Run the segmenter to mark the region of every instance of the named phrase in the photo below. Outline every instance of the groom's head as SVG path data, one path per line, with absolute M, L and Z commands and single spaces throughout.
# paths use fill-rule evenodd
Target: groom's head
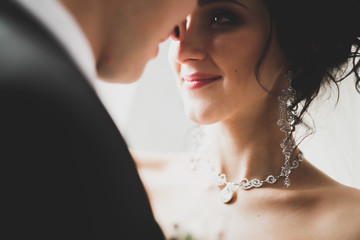
M 70 11 L 78 21 L 88 38 L 92 46 L 95 56 L 97 64 L 97 68 L 100 78 L 108 81 L 119 82 L 132 82 L 140 77 L 147 62 L 157 54 L 157 48 L 160 41 L 166 39 L 176 24 L 180 23 L 195 7 L 197 0 L 75 0 L 60 0 Z

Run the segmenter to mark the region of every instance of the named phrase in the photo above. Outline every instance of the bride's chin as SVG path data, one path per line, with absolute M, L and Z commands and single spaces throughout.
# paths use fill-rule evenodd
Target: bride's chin
M 185 113 L 188 119 L 189 119 L 197 124 L 202 125 L 208 125 L 216 123 L 222 120 L 221 118 L 223 113 L 219 113 L 219 105 L 218 103 L 213 101 L 208 97 L 207 98 L 198 96 L 196 97 L 184 95 L 182 97 Z
M 186 114 L 189 119 L 195 123 L 199 125 L 210 125 L 218 122 L 219 121 L 215 116 L 211 116 L 211 113 L 208 113 L 200 111 L 196 111 L 192 110 L 193 111 L 186 111 Z

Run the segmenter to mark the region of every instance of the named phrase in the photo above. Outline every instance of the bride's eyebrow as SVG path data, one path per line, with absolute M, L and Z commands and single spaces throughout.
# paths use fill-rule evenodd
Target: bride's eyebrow
M 228 2 L 236 4 L 241 6 L 247 9 L 248 9 L 248 7 L 242 3 L 237 1 L 238 0 L 198 0 L 198 4 L 199 6 L 203 6 L 209 4 L 219 2 Z

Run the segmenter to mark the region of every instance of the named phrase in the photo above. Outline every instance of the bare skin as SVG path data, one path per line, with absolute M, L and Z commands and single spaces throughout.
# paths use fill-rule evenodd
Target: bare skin
M 229 204 L 225 204 L 220 201 L 219 194 L 221 189 L 209 178 L 208 172 L 199 169 L 194 172 L 189 169 L 189 155 L 184 154 L 161 156 L 152 156 L 148 154 L 136 153 L 140 175 L 146 187 L 156 219 L 167 237 L 183 237 L 189 233 L 194 239 L 205 240 L 262 239 L 295 240 L 311 239 L 322 240 L 356 240 L 360 239 L 360 191 L 342 185 L 336 182 L 305 161 L 291 175 L 292 184 L 291 188 L 286 188 L 281 180 L 274 185 L 247 191 L 238 191 L 235 200 Z
M 254 70 L 271 28 L 276 34 L 276 26 L 270 26 L 268 11 L 260 0 L 213 1 L 202 0 L 196 9 L 179 28 L 181 32 L 174 37 L 170 55 L 180 94 L 184 102 L 185 111 L 189 118 L 201 125 L 206 125 L 207 137 L 210 143 L 209 157 L 231 181 L 236 181 L 244 177 L 263 179 L 270 174 L 277 175 L 284 162 L 284 157 L 279 146 L 284 136 L 276 124 L 279 117 L 279 103 L 277 97 L 287 84 L 285 76 L 289 64 L 283 53 L 275 34 L 261 69 L 260 75 L 261 83 L 269 91 L 264 91 L 254 75 Z M 183 234 L 190 233 L 196 239 L 278 239 L 283 240 L 318 239 L 335 240 L 360 240 L 360 191 L 346 187 L 336 182 L 305 161 L 290 176 L 292 185 L 287 189 L 283 184 L 283 178 L 273 185 L 247 191 L 238 191 L 237 197 L 229 204 L 223 204 L 219 199 L 220 189 L 201 168 L 195 173 L 188 169 L 189 155 L 161 156 L 151 156 L 147 154 L 135 154 L 140 173 L 148 192 L 157 219 L 168 237 L 176 235 L 175 224 L 179 226 L 177 230 Z M 191 82 L 185 79 L 200 73 L 216 76 L 209 84 L 194 88 Z

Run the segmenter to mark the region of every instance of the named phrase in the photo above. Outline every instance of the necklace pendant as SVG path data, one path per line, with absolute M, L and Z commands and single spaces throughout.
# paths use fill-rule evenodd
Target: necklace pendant
M 234 195 L 235 189 L 235 188 L 232 183 L 226 183 L 226 186 L 222 189 L 220 194 L 220 198 L 223 203 L 227 203 L 231 201 Z
M 216 177 L 216 182 L 218 186 L 222 186 L 226 184 L 227 181 L 226 176 L 225 174 L 221 174 Z

